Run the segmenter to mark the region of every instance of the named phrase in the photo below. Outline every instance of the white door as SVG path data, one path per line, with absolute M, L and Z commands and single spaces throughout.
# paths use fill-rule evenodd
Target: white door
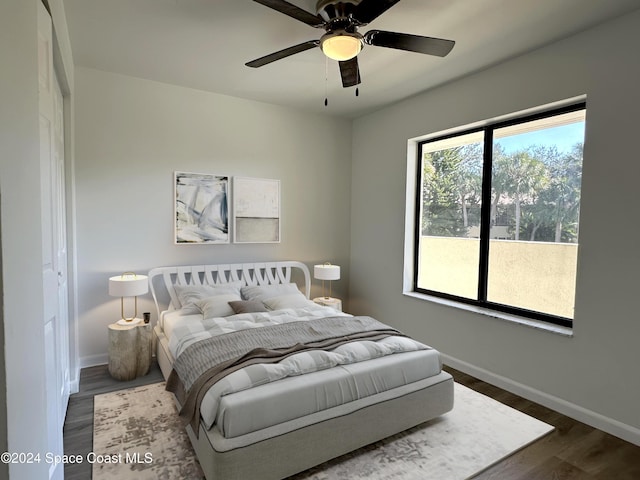
M 67 289 L 64 184 L 64 139 L 62 107 L 62 98 L 53 67 L 52 26 L 50 17 L 43 5 L 39 3 L 38 19 L 39 108 L 40 112 L 40 165 L 42 205 L 42 242 L 44 305 L 43 320 L 46 382 L 46 429 L 47 451 L 57 456 L 63 454 L 63 426 L 69 391 L 68 385 L 69 369 L 68 337 Z M 52 465 L 49 471 L 49 479 L 63 479 L 63 464 Z
M 69 343 L 68 284 L 67 270 L 66 205 L 65 168 L 64 115 L 63 98 L 59 82 L 56 75 L 54 85 L 54 152 L 52 183 L 55 189 L 56 224 L 53 226 L 56 234 L 55 244 L 58 273 L 58 316 L 59 320 L 58 331 L 58 341 L 57 348 L 59 353 L 58 366 L 58 387 L 60 396 L 62 400 L 59 413 L 63 424 L 66 413 L 70 390 Z

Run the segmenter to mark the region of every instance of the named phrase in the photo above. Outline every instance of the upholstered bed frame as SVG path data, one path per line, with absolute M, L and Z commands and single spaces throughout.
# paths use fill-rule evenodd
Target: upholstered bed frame
M 198 436 L 188 425 L 187 432 L 208 480 L 258 480 L 281 479 L 412 427 L 446 413 L 453 407 L 453 378 L 444 371 L 439 374 L 412 385 L 401 387 L 374 395 L 353 406 L 334 408 L 319 415 L 314 423 L 296 426 L 295 422 L 283 429 L 274 428 L 271 438 L 254 442 L 245 438 L 225 439 L 213 428 L 207 432 L 202 425 Z M 161 324 L 162 313 L 178 304 L 173 285 L 215 285 L 240 281 L 244 285 L 264 285 L 296 282 L 308 299 L 310 295 L 310 276 L 308 268 L 303 263 L 294 261 L 263 263 L 164 267 L 149 271 L 150 288 L 157 308 L 159 321 L 154 330 L 156 340 L 156 356 L 164 377 L 168 378 L 172 368 L 173 360 Z

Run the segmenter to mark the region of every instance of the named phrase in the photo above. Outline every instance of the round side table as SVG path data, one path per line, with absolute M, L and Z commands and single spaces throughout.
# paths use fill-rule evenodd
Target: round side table
M 146 375 L 150 367 L 152 350 L 151 339 L 151 324 L 138 323 L 134 325 L 122 325 L 115 323 L 108 326 L 109 338 L 109 372 L 114 379 L 125 381 L 135 379 L 136 377 Z
M 327 306 L 331 307 L 340 312 L 342 312 L 342 302 L 340 299 L 331 297 L 316 297 L 312 301 L 320 305 Z

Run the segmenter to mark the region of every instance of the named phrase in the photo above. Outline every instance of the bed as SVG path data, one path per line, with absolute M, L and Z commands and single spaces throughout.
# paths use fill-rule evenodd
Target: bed
M 352 316 L 310 301 L 310 274 L 306 265 L 296 261 L 259 263 L 163 267 L 149 271 L 150 287 L 158 313 L 154 334 L 157 361 L 187 425 L 186 429 L 207 479 L 212 480 L 282 479 L 446 413 L 453 408 L 453 378 L 442 370 L 439 352 L 369 317 Z

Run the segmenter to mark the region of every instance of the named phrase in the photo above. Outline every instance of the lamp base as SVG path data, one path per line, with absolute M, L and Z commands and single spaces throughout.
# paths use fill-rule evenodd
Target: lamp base
M 121 319 L 116 322 L 118 325 L 127 326 L 133 326 L 139 324 L 143 320 L 139 318 L 134 318 L 130 320 L 122 319 Z

